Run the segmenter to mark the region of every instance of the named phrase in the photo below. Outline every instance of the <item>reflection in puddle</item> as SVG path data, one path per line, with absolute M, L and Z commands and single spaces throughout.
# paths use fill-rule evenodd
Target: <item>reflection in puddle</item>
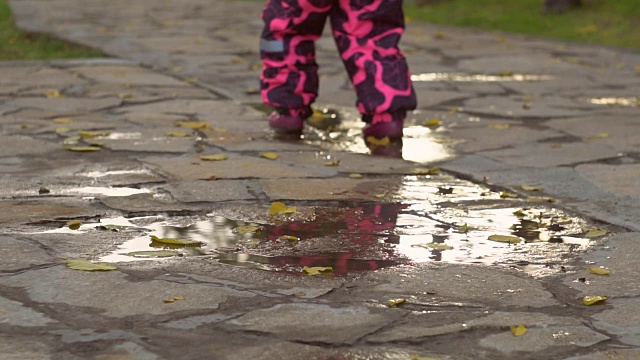
M 137 194 L 148 193 L 152 192 L 148 189 L 142 189 L 122 187 L 85 187 L 81 188 L 65 190 L 65 192 L 70 193 L 75 193 L 89 195 L 102 195 L 116 197 L 124 197 L 133 195 Z
M 604 97 L 602 98 L 593 98 L 588 100 L 591 104 L 600 105 L 615 106 L 636 107 L 640 107 L 640 97 Z
M 213 214 L 198 218 L 171 218 L 143 225 L 148 232 L 127 241 L 112 253 L 99 259 L 106 262 L 144 261 L 149 259 L 132 257 L 130 252 L 158 250 L 148 236 L 196 241 L 203 245 L 196 247 L 165 247 L 184 256 L 206 256 L 215 258 L 224 263 L 260 269 L 298 273 L 303 266 L 331 266 L 336 275 L 357 271 L 367 271 L 395 265 L 428 262 L 499 264 L 518 267 L 527 272 L 540 275 L 558 271 L 570 252 L 586 250 L 590 243 L 589 239 L 581 238 L 586 222 L 555 209 L 540 206 L 528 208 L 514 207 L 514 200 L 500 199 L 498 194 L 464 181 L 450 178 L 441 182 L 423 177 L 408 177 L 394 194 L 388 194 L 393 203 L 369 203 L 343 207 L 314 207 L 314 220 L 287 220 L 253 223 Z M 488 240 L 490 235 L 509 235 L 521 237 L 521 242 L 517 244 L 504 243 Z
M 510 82 L 514 81 L 521 82 L 527 82 L 553 80 L 553 76 L 542 75 L 514 74 L 506 71 L 504 74 L 491 75 L 481 74 L 448 73 L 425 73 L 416 75 L 412 75 L 411 80 L 417 82 L 438 82 L 442 81 L 463 82 Z
M 125 170 L 103 171 L 94 171 L 83 173 L 77 175 L 82 176 L 93 178 L 98 178 L 110 176 L 133 175 L 152 175 L 152 172 L 146 169 L 134 169 L 132 170 Z

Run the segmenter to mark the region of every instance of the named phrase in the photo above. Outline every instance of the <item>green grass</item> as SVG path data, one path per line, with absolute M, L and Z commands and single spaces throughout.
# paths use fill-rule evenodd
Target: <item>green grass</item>
M 0 60 L 31 60 L 54 59 L 77 58 L 104 57 L 103 53 L 99 51 L 83 47 L 70 44 L 61 40 L 46 36 L 29 34 L 15 28 L 11 12 L 6 0 L 0 0 Z
M 409 19 L 437 24 L 495 30 L 588 43 L 640 49 L 640 0 L 585 0 L 585 5 L 581 8 L 572 9 L 563 14 L 543 14 L 542 0 L 446 0 L 432 5 L 416 6 L 417 0 L 406 0 L 405 13 Z

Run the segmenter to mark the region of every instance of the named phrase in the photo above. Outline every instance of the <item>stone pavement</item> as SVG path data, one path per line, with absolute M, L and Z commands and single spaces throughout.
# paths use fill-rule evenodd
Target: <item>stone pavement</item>
M 276 139 L 269 131 L 255 91 L 259 69 L 256 47 L 260 25 L 260 2 L 185 0 L 181 1 L 17 0 L 10 2 L 19 27 L 102 49 L 114 59 L 0 63 L 0 351 L 5 359 L 201 359 L 508 359 L 640 359 L 640 279 L 636 276 L 638 265 L 640 137 L 637 133 L 640 84 L 640 54 L 612 49 L 411 23 L 403 42 L 413 73 L 421 105 L 407 123 L 404 160 L 367 156 L 353 108 L 354 97 L 329 37 L 320 40 L 321 92 L 318 105 L 337 109 L 345 120 L 328 131 L 309 128 L 301 141 Z M 200 241 L 206 246 L 174 249 L 169 259 L 139 259 L 131 253 L 149 249 L 149 234 Z M 115 262 L 117 270 L 96 272 L 68 270 L 64 258 Z M 518 235 L 528 242 L 515 245 L 485 241 L 491 233 Z M 302 276 L 302 267 L 321 264 L 333 266 L 333 275 Z M 295 213 L 269 215 L 274 200 L 297 206 Z M 585 307 L 581 300 L 588 295 L 609 296 L 603 304 Z M 586 237 L 592 227 L 607 228 L 606 236 Z M 528 333 L 515 337 L 509 327 L 523 323 Z M 610 276 L 591 274 L 588 266 L 610 269 Z M 204 161 L 200 155 L 226 155 L 226 160 Z M 390 299 L 405 299 L 398 307 L 387 304 Z M 277 153 L 277 160 L 265 158 L 265 152 Z

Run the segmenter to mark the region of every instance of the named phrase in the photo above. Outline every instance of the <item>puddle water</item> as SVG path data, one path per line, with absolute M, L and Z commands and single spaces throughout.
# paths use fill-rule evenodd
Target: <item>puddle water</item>
M 97 229 L 95 224 L 84 225 L 75 233 L 110 230 L 127 231 L 128 227 L 135 226 L 136 236 L 99 260 L 111 262 L 162 260 L 174 256 L 205 256 L 214 258 L 223 263 L 273 271 L 299 273 L 304 266 L 332 266 L 334 275 L 373 270 L 395 265 L 431 262 L 495 264 L 517 267 L 531 274 L 542 276 L 560 271 L 560 266 L 566 262 L 570 253 L 586 250 L 591 241 L 581 236 L 587 224 L 585 220 L 570 216 L 560 210 L 541 206 L 522 208 L 525 204 L 512 200 L 500 199 L 499 194 L 468 182 L 450 178 L 440 181 L 423 177 L 406 176 L 393 194 L 387 194 L 388 203 L 369 203 L 338 207 L 309 206 L 313 213 L 311 218 L 270 218 L 257 222 L 247 222 L 216 214 L 196 218 L 178 217 L 148 220 L 132 219 L 115 223 L 121 227 L 110 228 L 108 219 L 101 224 L 102 230 Z M 197 242 L 197 246 L 180 246 L 159 243 L 151 240 L 151 235 L 164 239 L 178 239 Z M 490 235 L 509 235 L 519 237 L 519 243 L 506 243 L 489 240 Z M 150 252 L 164 249 L 162 253 Z
M 640 107 L 640 97 L 604 97 L 602 98 L 594 98 L 588 99 L 589 103 L 597 105 L 617 106 L 630 107 Z
M 152 172 L 146 169 L 134 169 L 130 170 L 123 170 L 101 171 L 92 171 L 84 173 L 80 173 L 77 175 L 93 178 L 98 178 L 111 176 L 132 175 L 153 175 Z
M 444 81 L 459 82 L 528 82 L 553 80 L 552 76 L 545 75 L 523 74 L 516 74 L 508 72 L 492 75 L 482 74 L 449 73 L 427 73 L 412 75 L 411 79 L 415 82 L 440 82 Z
M 148 193 L 152 192 L 148 189 L 142 189 L 123 187 L 83 187 L 81 188 L 65 190 L 65 192 L 69 193 L 73 193 L 87 195 L 100 195 L 116 197 L 124 197 L 133 195 L 137 194 Z

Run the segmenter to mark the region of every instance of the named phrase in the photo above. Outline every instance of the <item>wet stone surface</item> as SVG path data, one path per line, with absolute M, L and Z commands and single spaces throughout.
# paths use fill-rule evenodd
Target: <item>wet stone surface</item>
M 255 42 L 262 26 L 260 3 L 235 1 L 10 0 L 18 26 L 96 47 L 126 60 L 104 59 L 0 64 L 0 334 L 0 353 L 16 358 L 113 359 L 198 359 L 212 354 L 221 359 L 365 358 L 370 359 L 636 359 L 639 334 L 633 314 L 638 298 L 636 242 L 640 223 L 634 174 L 638 163 L 636 134 L 639 55 L 617 50 L 438 27 L 412 22 L 403 39 L 421 104 L 407 117 L 402 153 L 394 146 L 374 157 L 360 135 L 363 124 L 353 106 L 355 98 L 330 38 L 322 37 L 317 48 L 322 80 L 317 114 L 308 122 L 301 139 L 282 138 L 269 131 L 256 89 L 260 64 Z M 111 262 L 117 270 L 100 272 L 78 271 L 64 266 L 68 258 Z M 610 296 L 602 305 L 585 306 L 581 300 L 586 295 Z M 270 205 L 277 200 L 286 204 L 284 214 L 269 214 Z M 332 267 L 315 276 L 304 275 L 303 267 Z M 607 235 L 586 236 L 594 225 L 608 230 Z M 610 276 L 592 274 L 588 267 L 609 268 Z M 515 337 L 510 327 L 522 324 L 529 332 Z M 200 156 L 226 154 L 226 160 L 205 161 Z M 166 244 L 166 239 L 192 241 L 187 245 Z M 276 152 L 277 160 L 264 157 L 263 152 Z

